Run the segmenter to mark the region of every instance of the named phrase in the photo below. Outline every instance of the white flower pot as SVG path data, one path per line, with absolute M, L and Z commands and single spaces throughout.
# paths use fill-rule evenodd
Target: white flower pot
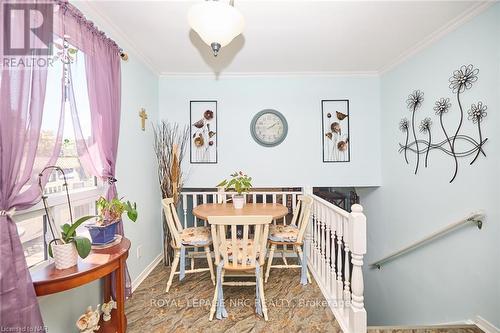
M 65 244 L 58 245 L 54 243 L 51 245 L 52 249 L 53 257 L 54 255 L 56 269 L 65 269 L 76 265 L 78 260 L 78 254 L 75 243 L 73 242 Z
M 242 195 L 234 195 L 233 198 L 233 205 L 235 209 L 242 209 L 245 203 L 245 197 Z

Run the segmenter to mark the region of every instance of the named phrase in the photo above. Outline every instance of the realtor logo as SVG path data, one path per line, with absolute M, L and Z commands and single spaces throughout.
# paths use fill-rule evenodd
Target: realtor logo
M 4 56 L 34 56 L 32 55 L 43 56 L 52 55 L 53 27 L 53 3 L 4 3 L 3 11 L 4 41 Z

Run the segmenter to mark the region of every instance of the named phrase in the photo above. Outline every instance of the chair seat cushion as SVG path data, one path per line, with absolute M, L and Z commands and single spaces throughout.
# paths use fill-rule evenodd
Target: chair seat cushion
M 270 225 L 269 234 L 268 238 L 272 241 L 279 242 L 296 242 L 299 234 L 299 229 L 294 225 Z
M 242 264 L 243 258 L 243 242 L 240 238 L 237 241 L 238 248 L 239 246 L 237 257 L 237 262 L 238 264 Z M 228 258 L 230 262 L 233 262 L 233 251 L 232 240 L 230 239 L 226 239 L 226 246 Z M 254 245 L 254 243 L 253 239 L 248 239 L 247 242 L 247 255 L 244 257 L 252 257 L 252 253 Z M 260 250 L 258 249 L 257 248 L 256 259 L 258 259 Z M 221 252 L 222 250 L 222 244 L 221 246 Z M 248 265 L 249 263 L 250 262 L 245 263 Z
M 210 229 L 209 227 L 191 227 L 182 230 L 181 235 L 181 240 L 183 245 L 188 246 L 201 246 L 210 245 L 212 241 Z

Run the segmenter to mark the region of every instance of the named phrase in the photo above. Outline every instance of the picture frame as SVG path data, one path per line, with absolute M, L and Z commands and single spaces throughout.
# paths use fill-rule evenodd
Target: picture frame
M 322 145 L 323 163 L 350 162 L 351 145 L 350 130 L 349 99 L 340 99 L 338 100 L 321 100 L 322 124 Z
M 218 163 L 218 150 L 217 101 L 215 100 L 190 100 L 190 164 L 214 164 Z

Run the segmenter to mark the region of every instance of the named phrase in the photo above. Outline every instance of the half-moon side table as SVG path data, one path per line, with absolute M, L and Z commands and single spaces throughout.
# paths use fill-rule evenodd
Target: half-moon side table
M 98 279 L 104 278 L 104 284 L 103 288 L 104 302 L 108 302 L 111 297 L 111 274 L 115 272 L 116 297 L 117 309 L 112 309 L 111 320 L 106 322 L 101 319 L 99 323 L 100 329 L 96 332 L 105 333 L 125 333 L 127 324 L 125 313 L 125 294 L 124 290 L 125 280 L 125 262 L 127 258 L 131 243 L 127 238 L 123 238 L 120 243 L 108 248 L 102 249 L 93 249 L 87 258 L 78 260 L 78 264 L 70 268 L 58 271 L 53 263 L 43 268 L 32 273 L 32 279 L 37 296 L 43 296 L 67 290 L 78 287 Z

